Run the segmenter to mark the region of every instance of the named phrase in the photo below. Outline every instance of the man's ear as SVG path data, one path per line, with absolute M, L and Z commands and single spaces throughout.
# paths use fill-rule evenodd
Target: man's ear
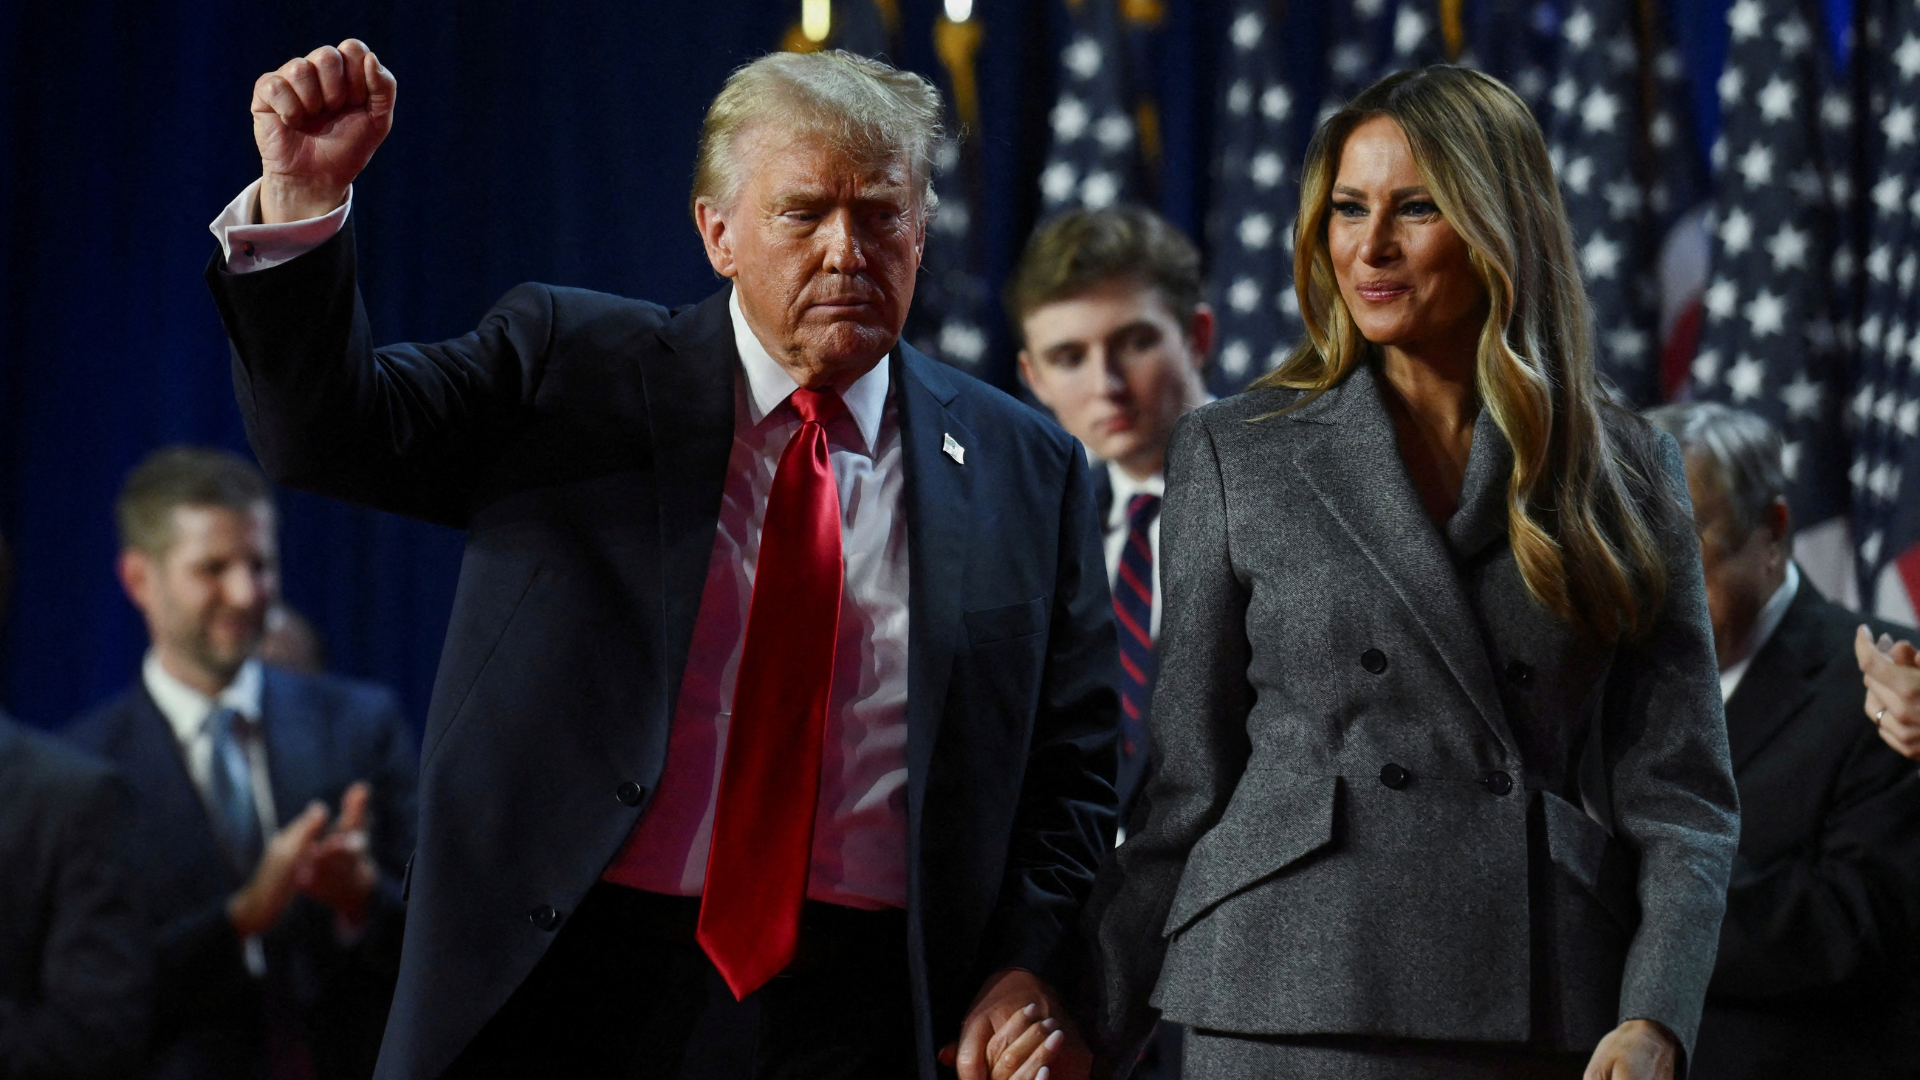
M 694 209 L 695 220 L 710 264 L 717 274 L 726 278 L 734 278 L 738 272 L 732 247 L 733 235 L 729 228 L 728 213 L 709 200 L 702 198 L 696 202 Z
M 147 609 L 156 569 L 152 559 L 147 553 L 136 548 L 128 548 L 120 553 L 116 565 L 117 575 L 130 601 L 143 612 Z
M 1791 534 L 1791 511 L 1785 498 L 1777 496 L 1765 510 L 1762 522 L 1771 538 L 1777 543 L 1785 546 Z
M 1202 302 L 1195 307 L 1187 322 L 1187 339 L 1192 355 L 1192 363 L 1196 371 L 1203 370 L 1212 352 L 1217 328 L 1217 319 L 1209 304 Z
M 1042 383 L 1036 378 L 1034 363 L 1030 350 L 1024 347 L 1018 352 L 1017 365 L 1018 373 L 1022 381 L 1038 400 L 1052 409 L 1051 403 L 1047 401 L 1043 395 Z

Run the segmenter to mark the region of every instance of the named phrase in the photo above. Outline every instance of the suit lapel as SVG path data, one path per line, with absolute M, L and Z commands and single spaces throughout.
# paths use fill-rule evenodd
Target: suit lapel
M 905 510 L 908 528 L 910 588 L 908 739 L 910 837 L 919 837 L 929 767 L 938 735 L 961 618 L 974 469 L 955 460 L 942 450 L 949 435 L 958 443 L 969 461 L 991 450 L 978 444 L 970 430 L 946 409 L 958 392 L 939 365 L 902 343 L 891 360 L 903 451 Z
M 196 876 L 216 877 L 231 887 L 240 883 L 235 871 L 216 836 L 209 811 L 190 775 L 184 755 L 172 728 L 143 686 L 136 686 L 127 731 L 128 772 L 143 775 L 146 781 L 135 780 L 149 804 L 141 807 L 141 815 L 153 828 L 145 834 L 155 849 L 141 854 L 172 874 L 192 867 Z
M 665 631 L 664 671 L 675 698 L 686 663 L 710 560 L 734 434 L 736 377 L 739 361 L 729 309 L 730 286 L 674 316 L 659 336 L 669 351 L 642 365 L 658 504 Z
M 1487 410 L 1483 408 L 1475 423 L 1471 450 L 1458 507 L 1446 524 L 1445 539 L 1457 558 L 1463 561 L 1473 559 L 1496 541 L 1507 537 L 1509 524 L 1506 496 L 1513 465 L 1513 454 L 1507 439 Z
M 299 813 L 308 800 L 336 798 L 338 794 L 324 789 L 324 771 L 330 757 L 320 725 L 306 722 L 307 710 L 303 709 L 298 687 L 290 675 L 263 665 L 262 722 L 276 821 L 282 826 Z
M 1737 772 L 1813 698 L 1816 675 L 1832 660 L 1820 647 L 1814 597 L 1804 579 L 1771 638 L 1753 657 L 1734 694 L 1726 701 L 1725 714 L 1731 762 Z
M 1313 422 L 1318 436 L 1301 440 L 1293 459 L 1298 472 L 1376 570 L 1385 578 L 1508 753 L 1517 760 L 1520 750 L 1506 722 L 1483 639 L 1442 536 L 1427 517 L 1398 454 L 1396 436 L 1369 365 L 1359 365 L 1331 395 L 1340 395 L 1325 406 L 1291 414 L 1296 422 Z

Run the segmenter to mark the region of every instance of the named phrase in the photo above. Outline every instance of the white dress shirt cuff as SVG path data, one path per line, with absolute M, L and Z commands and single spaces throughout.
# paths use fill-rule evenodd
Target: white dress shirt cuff
M 260 181 L 255 179 L 208 226 L 220 244 L 229 273 L 243 274 L 283 264 L 318 247 L 333 237 L 343 226 L 351 209 L 353 193 L 350 185 L 342 205 L 325 215 L 293 222 L 274 224 L 255 224 L 255 209 Z

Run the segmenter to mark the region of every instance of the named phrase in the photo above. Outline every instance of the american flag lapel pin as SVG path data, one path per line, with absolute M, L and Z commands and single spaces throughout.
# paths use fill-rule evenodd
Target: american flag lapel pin
M 943 433 L 943 452 L 958 464 L 964 465 L 965 448 L 949 433 Z

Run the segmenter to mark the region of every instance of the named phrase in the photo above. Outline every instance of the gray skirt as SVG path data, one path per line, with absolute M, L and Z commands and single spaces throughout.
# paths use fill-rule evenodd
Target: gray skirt
M 1364 1036 L 1266 1037 L 1189 1028 L 1185 1035 L 1181 1074 L 1184 1080 L 1531 1080 L 1581 1080 L 1589 1055 L 1487 1043 L 1384 1039 Z

